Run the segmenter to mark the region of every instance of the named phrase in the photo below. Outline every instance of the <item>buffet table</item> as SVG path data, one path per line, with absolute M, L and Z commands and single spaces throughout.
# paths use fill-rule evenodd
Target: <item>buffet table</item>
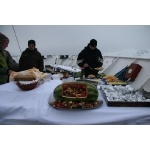
M 53 91 L 57 85 L 62 84 L 62 80 L 56 79 L 54 80 L 50 80 L 45 82 L 37 87 L 33 90 L 29 91 L 23 91 L 17 87 L 15 82 L 11 82 L 0 86 L 0 124 L 5 125 L 33 125 L 31 124 L 38 125 L 84 125 L 88 124 L 109 125 L 136 124 L 150 124 L 150 107 L 108 107 L 105 102 L 105 101 L 99 89 L 99 99 L 103 101 L 103 104 L 99 107 L 94 109 L 88 110 L 58 110 L 50 106 L 49 106 L 48 102 L 54 100 L 53 95 Z

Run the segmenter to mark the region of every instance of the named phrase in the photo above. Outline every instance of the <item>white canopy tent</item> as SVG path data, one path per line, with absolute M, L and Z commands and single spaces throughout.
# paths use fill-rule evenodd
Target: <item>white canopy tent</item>
M 39 51 L 44 55 L 77 55 L 88 43 L 92 37 L 98 41 L 98 47 L 102 52 L 104 54 L 108 52 L 112 52 L 119 51 L 130 48 L 135 49 L 150 49 L 150 41 L 149 43 L 150 35 L 150 25 L 0 25 L 0 32 L 4 34 L 9 37 L 10 41 L 9 47 L 6 49 L 13 55 L 20 55 L 23 50 L 27 47 L 28 40 L 33 39 L 36 41 L 36 45 Z

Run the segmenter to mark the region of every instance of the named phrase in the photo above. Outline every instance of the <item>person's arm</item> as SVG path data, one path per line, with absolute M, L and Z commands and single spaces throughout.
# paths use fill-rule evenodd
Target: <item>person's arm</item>
M 98 63 L 98 67 L 102 67 L 103 65 L 103 57 L 100 51 L 99 52 Z
M 7 75 L 8 73 L 8 69 L 0 68 L 0 75 Z
M 8 51 L 5 51 L 7 56 L 8 69 L 9 68 L 11 70 L 18 71 L 19 67 L 19 65 L 12 57 Z
M 7 69 L 9 68 L 3 68 L 0 64 L 0 75 L 10 75 L 12 71 L 12 70 Z
M 12 57 L 8 51 L 5 52 L 7 52 L 7 56 L 10 61 L 16 63 L 16 62 Z
M 85 52 L 82 50 L 78 55 L 77 59 L 77 63 L 79 67 L 83 68 L 84 66 Z

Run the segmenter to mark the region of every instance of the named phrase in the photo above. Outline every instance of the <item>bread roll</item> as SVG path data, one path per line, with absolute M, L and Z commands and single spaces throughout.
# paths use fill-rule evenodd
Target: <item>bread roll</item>
M 13 71 L 10 75 L 10 76 L 9 80 L 12 81 L 28 81 L 37 80 L 43 78 L 47 76 L 47 74 L 39 71 L 39 70 L 35 68 L 31 68 L 33 69 L 29 69 L 24 71 L 17 72 Z

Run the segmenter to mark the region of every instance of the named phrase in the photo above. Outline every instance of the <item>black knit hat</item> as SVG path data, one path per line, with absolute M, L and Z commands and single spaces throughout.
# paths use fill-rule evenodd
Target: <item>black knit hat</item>
M 33 40 L 29 40 L 28 43 L 28 47 L 30 43 L 31 44 L 35 44 L 33 45 L 36 46 L 36 42 Z
M 93 46 L 95 46 L 96 48 L 97 44 L 97 41 L 95 39 L 91 39 L 90 41 L 90 45 Z

